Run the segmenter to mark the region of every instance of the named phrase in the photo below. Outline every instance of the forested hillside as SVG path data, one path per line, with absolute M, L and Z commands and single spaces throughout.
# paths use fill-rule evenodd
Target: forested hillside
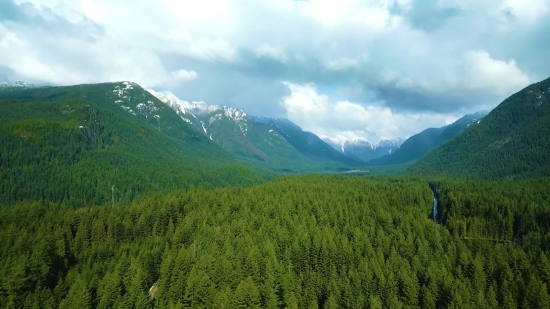
M 248 118 L 253 122 L 268 125 L 303 155 L 311 159 L 319 161 L 329 161 L 338 162 L 350 166 L 363 166 L 366 164 L 358 159 L 351 158 L 339 152 L 316 135 L 307 131 L 303 131 L 300 127 L 289 120 L 284 118 L 275 118 L 252 116 Z
M 506 99 L 490 113 L 478 124 L 467 129 L 463 132 L 434 150 L 410 167 L 410 171 L 414 173 L 431 174 L 476 178 L 499 179 L 531 178 L 550 175 L 550 78 L 529 86 Z
M 115 203 L 126 203 L 145 194 L 156 194 L 197 185 L 211 188 L 230 185 L 252 185 L 270 178 L 271 174 L 254 170 L 243 166 L 217 145 L 188 126 L 170 109 L 135 85 L 120 97 L 127 103 L 118 104 L 109 96 L 114 95 L 118 97 L 124 84 L 108 84 L 14 90 L 10 89 L 0 91 L 0 204 L 11 205 L 24 200 L 41 200 L 67 203 L 73 207 L 92 204 L 99 205 L 112 202 L 114 196 Z M 69 99 L 77 96 L 81 99 Z
M 429 128 L 408 138 L 402 145 L 391 154 L 378 158 L 370 160 L 367 165 L 372 166 L 394 165 L 412 162 L 421 158 L 435 148 L 454 137 L 461 132 L 472 125 L 477 125 L 488 112 L 479 112 L 477 113 L 463 116 L 452 124 L 439 128 Z
M 445 210 L 443 227 L 429 219 L 432 208 L 432 192 L 425 180 L 309 176 L 284 178 L 263 185 L 247 188 L 195 189 L 134 203 L 128 207 L 116 206 L 87 207 L 78 209 L 45 202 L 21 203 L 13 207 L 0 209 L 0 303 L 7 308 L 384 308 L 549 308 L 550 266 L 547 249 L 548 227 L 548 180 L 530 183 L 459 183 L 433 182 Z M 493 212 L 505 214 L 504 218 L 514 218 L 513 227 L 506 226 L 504 234 L 494 219 Z M 523 206 L 533 204 L 546 211 L 523 215 Z M 457 231 L 460 219 L 476 228 L 465 233 Z M 493 205 L 489 195 L 483 197 L 483 191 L 491 195 L 508 192 Z M 469 200 L 472 204 L 482 201 L 480 210 L 467 211 Z
M 399 148 L 395 150 L 393 154 L 386 155 L 379 158 L 373 159 L 366 163 L 369 166 L 377 166 L 401 164 L 413 161 L 423 156 L 438 145 L 438 138 L 444 130 L 444 128 L 429 128 L 421 132 L 408 138 Z
M 301 152 L 295 147 L 280 133 L 267 124 L 250 121 L 248 130 L 246 134 L 249 140 L 253 142 L 255 146 L 260 151 L 260 155 L 248 156 L 240 156 L 243 162 L 251 166 L 268 169 L 287 174 L 323 173 L 348 170 L 352 168 L 348 165 L 338 161 L 324 158 L 313 158 Z
M 128 82 L 117 82 L 115 83 L 85 84 L 80 85 L 53 87 L 8 87 L 0 88 L 0 102 L 55 102 L 60 103 L 72 100 L 81 100 L 95 105 L 106 111 L 128 118 L 142 125 L 149 125 L 169 136 L 195 143 L 193 148 L 208 148 L 214 145 L 206 136 L 199 134 L 188 124 L 182 121 L 175 112 L 136 83 Z M 18 113 L 19 111 L 11 113 L 19 119 L 32 115 L 32 113 Z

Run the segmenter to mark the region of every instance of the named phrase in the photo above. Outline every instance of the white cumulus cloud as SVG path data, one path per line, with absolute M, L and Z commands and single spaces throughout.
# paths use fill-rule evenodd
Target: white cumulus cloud
M 375 143 L 383 139 L 389 139 L 399 137 L 406 138 L 428 127 L 440 127 L 451 123 L 457 119 L 460 115 L 448 114 L 422 113 L 397 113 L 377 102 L 365 106 L 357 103 L 346 101 L 340 101 L 332 102 L 327 95 L 319 94 L 315 85 L 311 84 L 302 85 L 284 82 L 290 91 L 289 95 L 283 98 L 281 103 L 286 111 L 286 117 L 290 120 L 301 125 L 302 129 L 330 138 L 345 139 L 363 137 L 370 141 Z
M 473 90 L 487 92 L 499 95 L 508 95 L 521 89 L 530 83 L 530 78 L 518 68 L 515 60 L 511 59 L 507 61 L 494 59 L 491 56 L 486 50 L 477 50 L 475 51 L 470 51 L 465 54 L 466 75 L 465 79 L 467 87 Z
M 182 69 L 175 71 L 171 72 L 172 76 L 176 79 L 181 80 L 192 80 L 197 78 L 198 76 L 197 72 L 193 70 L 187 71 L 189 70 Z
M 299 125 L 318 133 L 364 136 L 372 140 L 397 136 L 405 137 L 428 127 L 440 126 L 464 114 L 494 107 L 508 96 L 530 83 L 547 78 L 550 72 L 548 30 L 550 26 L 550 0 L 498 0 L 490 1 L 468 0 L 307 0 L 215 0 L 193 1 L 165 0 L 149 1 L 95 0 L 3 0 L 8 12 L 17 12 L 0 20 L 0 81 L 20 80 L 63 85 L 128 80 L 156 90 L 168 90 L 192 100 L 204 100 L 210 104 L 229 105 L 258 115 L 279 117 L 286 115 Z

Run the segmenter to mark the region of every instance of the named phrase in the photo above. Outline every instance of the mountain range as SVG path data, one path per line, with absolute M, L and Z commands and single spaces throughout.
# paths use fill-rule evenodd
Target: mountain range
M 244 111 L 227 106 L 209 105 L 203 102 L 189 102 L 178 98 L 171 92 L 157 92 L 153 90 L 147 90 L 176 112 L 184 122 L 188 123 L 211 140 L 217 143 L 224 149 L 247 164 L 257 167 L 283 172 L 304 172 L 317 170 L 347 170 L 351 166 L 360 166 L 363 162 L 346 156 L 336 151 L 314 134 L 303 130 L 297 125 L 286 119 L 249 116 Z
M 322 139 L 324 141 L 335 149 L 348 157 L 367 162 L 372 159 L 378 158 L 387 155 L 391 154 L 402 145 L 405 140 L 401 138 L 397 138 L 389 140 L 382 140 L 378 143 L 374 144 L 363 138 L 358 137 L 349 139 L 344 139 L 332 138 L 324 136 Z
M 178 98 L 172 93 L 147 90 L 132 82 L 108 83 L 59 87 L 39 87 L 23 82 L 0 85 L 0 99 L 3 103 L 4 139 L 20 138 L 26 139 L 34 129 L 41 133 L 47 127 L 45 138 L 55 141 L 64 137 L 47 135 L 61 128 L 78 123 L 80 142 L 96 144 L 92 150 L 118 149 L 142 164 L 149 161 L 152 156 L 168 156 L 165 162 L 203 160 L 214 162 L 211 166 L 222 164 L 245 165 L 261 169 L 287 173 L 330 172 L 344 171 L 364 166 L 396 165 L 417 161 L 408 170 L 412 173 L 462 175 L 493 178 L 514 177 L 530 174 L 547 175 L 546 167 L 541 167 L 548 158 L 544 151 L 548 142 L 548 95 L 550 91 L 550 81 L 546 80 L 532 85 L 513 95 L 489 113 L 485 111 L 465 116 L 451 124 L 440 128 L 429 128 L 407 139 L 384 140 L 375 145 L 364 139 L 337 140 L 326 137 L 321 138 L 286 119 L 246 115 L 244 111 L 226 106 L 209 105 L 204 102 L 189 102 Z M 154 147 L 143 150 L 147 158 L 136 152 L 145 146 L 121 143 L 118 147 L 114 147 L 123 135 L 137 143 L 130 131 Z M 57 113 L 67 116 L 72 115 L 74 109 L 77 118 L 61 118 Z M 7 158 L 14 150 L 4 150 L 2 155 Z M 69 130 L 65 138 L 76 139 Z M 163 165 L 157 160 L 151 166 Z M 189 159 L 176 159 L 180 154 Z
M 330 161 L 334 169 L 346 169 L 338 164 L 353 166 L 361 166 L 370 159 L 379 157 L 394 152 L 404 141 L 400 138 L 393 140 L 384 140 L 374 146 L 364 139 L 344 140 L 340 141 L 325 137 L 321 138 L 313 133 L 303 130 L 297 125 L 285 118 L 274 118 L 248 115 L 242 110 L 226 106 L 208 105 L 204 102 L 190 102 L 180 99 L 169 91 L 159 92 L 149 89 L 148 91 L 174 110 L 181 118 L 234 155 L 256 166 L 279 170 L 279 166 L 293 166 L 284 170 L 291 171 L 295 168 L 306 165 L 316 165 L 320 162 L 325 162 L 323 169 L 332 169 L 325 164 Z M 319 169 L 317 165 L 312 168 Z
M 190 102 L 180 99 L 170 92 L 159 92 L 147 90 L 171 108 L 186 122 L 230 153 L 248 164 L 256 167 L 285 172 L 330 171 L 343 171 L 351 167 L 395 165 L 411 162 L 419 159 L 438 146 L 455 136 L 463 130 L 481 120 L 487 113 L 486 111 L 464 116 L 452 124 L 439 128 L 429 128 L 405 140 L 398 138 L 390 140 L 383 140 L 375 145 L 363 138 L 345 139 L 337 139 L 324 136 L 320 138 L 313 133 L 305 131 L 288 119 L 246 115 L 244 111 L 227 106 L 209 105 L 204 102 Z

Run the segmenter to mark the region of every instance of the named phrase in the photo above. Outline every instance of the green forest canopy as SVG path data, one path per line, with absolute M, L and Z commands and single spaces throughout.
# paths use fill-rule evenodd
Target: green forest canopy
M 188 135 L 179 138 L 175 132 L 172 136 L 147 123 L 143 119 L 132 116 L 120 108 L 114 110 L 82 100 L 72 100 L 60 102 L 31 102 L 25 103 L 8 101 L 0 102 L 0 204 L 11 205 L 24 200 L 40 200 L 68 203 L 74 207 L 104 204 L 112 199 L 112 187 L 115 186 L 115 198 L 117 202 L 127 203 L 140 196 L 163 193 L 198 185 L 208 188 L 233 185 L 246 186 L 260 183 L 272 178 L 274 174 L 245 167 L 214 143 L 203 137 Z
M 444 224 L 440 228 L 430 217 L 432 209 L 432 192 L 424 179 L 393 179 L 328 176 L 285 177 L 262 185 L 245 188 L 194 189 L 134 202 L 129 206 L 99 206 L 76 209 L 48 202 L 24 202 L 0 209 L 0 245 L 2 264 L 0 268 L 0 302 L 8 308 L 256 308 L 548 308 L 550 279 L 548 216 L 548 190 L 550 179 L 516 183 L 441 181 L 431 183 L 440 198 Z M 155 284 L 155 297 L 149 296 L 149 289 Z M 525 206 L 536 204 L 532 211 L 525 213 Z
M 449 177 L 464 177 L 480 179 L 527 179 L 535 177 L 550 177 L 550 78 L 531 85 L 507 98 L 477 124 L 472 125 L 452 139 L 444 143 L 413 164 L 409 169 L 410 173 L 429 175 L 437 174 Z

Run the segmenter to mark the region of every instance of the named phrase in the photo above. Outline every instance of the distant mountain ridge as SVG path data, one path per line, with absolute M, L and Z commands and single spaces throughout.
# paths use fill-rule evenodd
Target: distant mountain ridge
M 291 172 L 303 171 L 308 169 L 317 170 L 344 170 L 349 169 L 349 165 L 355 166 L 360 163 L 355 160 L 336 154 L 330 147 L 321 141 L 327 147 L 319 146 L 319 138 L 312 133 L 304 132 L 295 124 L 285 119 L 275 119 L 249 116 L 242 110 L 226 106 L 208 105 L 204 102 L 190 102 L 180 99 L 171 92 L 159 92 L 152 90 L 147 90 L 176 112 L 182 120 L 190 124 L 199 132 L 203 134 L 248 164 L 258 167 L 281 171 Z
M 478 178 L 503 179 L 528 178 L 550 176 L 550 78 L 531 85 L 512 95 L 506 99 L 494 109 L 480 122 L 470 126 L 463 132 L 442 145 L 411 166 L 410 171 L 414 173 L 431 174 L 440 174 L 451 176 Z
M 321 138 L 328 144 L 338 151 L 349 157 L 366 162 L 373 159 L 393 153 L 397 149 L 398 149 L 405 140 L 401 138 L 397 138 L 388 140 L 381 140 L 378 144 L 373 144 L 366 139 L 362 138 L 343 139 L 331 138 L 325 136 Z
M 251 121 L 268 125 L 277 131 L 291 144 L 303 154 L 311 158 L 319 160 L 333 160 L 352 166 L 358 166 L 363 165 L 363 161 L 348 157 L 340 153 L 315 134 L 307 131 L 303 131 L 300 127 L 289 120 L 285 118 L 272 118 L 260 116 L 250 116 Z
M 486 111 L 482 111 L 470 115 L 466 115 L 449 125 L 439 128 L 429 128 L 408 138 L 402 145 L 391 154 L 370 160 L 367 165 L 372 166 L 393 165 L 407 163 L 421 158 L 435 148 L 444 143 L 472 125 L 479 123 L 488 112 Z

